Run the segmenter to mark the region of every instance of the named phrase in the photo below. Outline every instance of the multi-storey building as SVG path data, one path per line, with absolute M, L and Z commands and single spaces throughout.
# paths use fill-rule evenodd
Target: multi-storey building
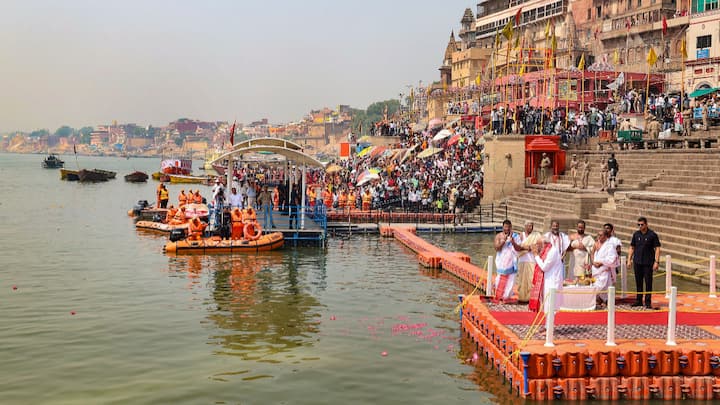
M 720 11 L 718 7 L 718 0 L 693 0 L 687 37 L 687 48 L 688 58 L 686 62 L 685 78 L 686 90 L 691 91 L 702 89 L 712 89 L 720 87 Z

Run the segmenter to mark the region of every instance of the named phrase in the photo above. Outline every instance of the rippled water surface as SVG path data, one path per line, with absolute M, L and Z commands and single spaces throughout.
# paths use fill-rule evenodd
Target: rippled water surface
M 291 248 L 257 255 L 168 257 L 161 252 L 164 236 L 136 232 L 126 213 L 138 199 L 153 199 L 156 183 L 126 184 L 121 176 L 136 169 L 151 172 L 159 166 L 159 159 L 78 158 L 80 167 L 117 170 L 119 179 L 95 185 L 59 181 L 59 171 L 39 168 L 43 156 L 0 154 L 0 251 L 2 259 L 0 286 L 0 403 L 25 404 L 131 403 L 136 404 L 181 403 L 193 404 L 212 403 L 506 403 L 512 400 L 499 378 L 482 366 L 466 365 L 470 346 L 461 342 L 455 304 L 466 286 L 447 276 L 419 269 L 415 256 L 395 242 L 372 236 L 354 236 L 331 239 L 327 248 Z M 483 236 L 463 236 L 463 245 L 480 242 Z M 73 156 L 64 156 L 69 168 L 77 167 Z M 173 200 L 183 186 L 169 186 Z

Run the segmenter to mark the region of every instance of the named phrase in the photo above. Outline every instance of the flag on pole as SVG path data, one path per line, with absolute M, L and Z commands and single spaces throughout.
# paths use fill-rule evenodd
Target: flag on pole
M 522 7 L 520 7 L 517 11 L 515 15 L 515 26 L 519 26 L 520 24 L 521 17 L 522 13 Z
M 521 76 L 523 76 L 525 72 L 525 64 L 522 64 L 520 69 L 519 74 Z
M 658 57 L 653 47 L 650 47 L 650 49 L 647 56 L 647 62 L 649 66 L 650 66 L 654 65 L 657 61 L 658 59 Z
M 234 135 L 236 126 L 236 122 L 234 122 L 230 129 L 230 142 L 231 148 L 234 144 Z
M 581 56 L 581 57 L 578 64 L 578 70 L 584 70 L 585 66 L 584 52 Z
M 481 76 L 480 72 L 478 72 L 476 78 L 475 77 L 475 82 L 476 86 L 480 86 L 481 82 Z
M 519 49 L 520 47 L 520 35 L 517 35 L 515 38 L 514 50 L 515 49 Z
M 666 16 L 663 16 L 662 23 L 662 31 L 663 35 L 667 35 L 667 31 L 668 27 Z
M 499 48 L 500 42 L 500 33 L 499 29 L 496 29 L 495 40 L 495 47 L 496 49 Z
M 513 19 L 509 20 L 505 26 L 502 31 L 502 35 L 509 41 L 512 37 L 514 32 L 513 27 Z
M 687 59 L 688 56 L 687 51 L 686 41 L 684 38 L 681 42 L 680 47 L 680 52 L 683 59 Z
M 546 40 L 549 38 L 550 34 L 550 21 L 548 18 L 545 28 L 544 33 Z
M 555 50 L 556 52 L 557 46 L 557 42 L 556 37 L 554 32 L 553 32 L 551 40 L 551 48 L 554 54 Z
M 616 48 L 613 55 L 613 63 L 616 67 L 619 65 L 620 61 L 620 57 L 618 49 Z

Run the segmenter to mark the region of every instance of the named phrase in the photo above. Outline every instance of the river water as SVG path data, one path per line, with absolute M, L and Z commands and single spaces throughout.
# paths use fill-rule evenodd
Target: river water
M 502 391 L 501 381 L 486 369 L 465 364 L 469 354 L 461 346 L 456 300 L 467 287 L 453 278 L 422 270 L 413 254 L 395 242 L 374 236 L 353 236 L 330 239 L 327 248 L 291 248 L 256 255 L 168 257 L 161 252 L 165 237 L 137 232 L 126 213 L 138 199 L 153 200 L 156 183 L 126 184 L 121 176 L 137 169 L 152 173 L 159 167 L 159 159 L 78 157 L 79 167 L 117 170 L 118 180 L 95 184 L 59 181 L 59 171 L 39 168 L 43 156 L 0 154 L 0 251 L 3 263 L 0 281 L 0 404 L 59 404 L 104 403 L 141 404 L 176 403 L 197 404 L 344 403 L 504 403 L 511 399 Z M 67 168 L 76 168 L 75 157 L 64 155 Z M 184 186 L 169 185 L 173 199 Z M 496 380 L 479 385 L 486 373 Z M 465 238 L 482 241 L 484 236 L 473 235 Z
M 164 236 L 137 232 L 126 213 L 138 199 L 154 200 L 156 183 L 126 184 L 121 176 L 135 170 L 156 171 L 160 159 L 80 157 L 64 156 L 67 167 L 99 168 L 118 171 L 118 180 L 96 184 L 59 181 L 59 171 L 39 168 L 43 156 L 0 154 L 0 256 L 3 262 L 0 289 L 0 404 L 72 404 L 95 403 L 140 404 L 396 403 L 522 403 L 508 393 L 508 387 L 486 364 L 468 365 L 472 345 L 461 339 L 456 306 L 458 294 L 469 292 L 469 287 L 444 273 L 430 272 L 419 267 L 414 254 L 392 240 L 359 235 L 330 238 L 327 248 L 290 248 L 256 255 L 168 257 L 162 253 Z M 474 263 L 482 263 L 491 251 L 491 235 L 428 235 L 435 244 L 472 254 Z M 173 200 L 184 185 L 168 186 Z

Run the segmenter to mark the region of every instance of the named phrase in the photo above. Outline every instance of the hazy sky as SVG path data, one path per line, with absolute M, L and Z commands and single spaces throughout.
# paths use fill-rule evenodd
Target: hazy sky
M 411 83 L 439 80 L 438 70 L 451 29 L 457 31 L 465 7 L 476 10 L 476 0 L 361 0 L 255 1 L 73 0 L 3 0 L 0 9 L 0 132 L 44 128 L 54 131 L 59 125 L 92 126 L 114 121 L 161 125 L 180 117 L 247 122 L 265 117 L 276 123 L 298 120 L 311 109 L 342 104 L 364 109 L 373 101 L 397 97 Z

